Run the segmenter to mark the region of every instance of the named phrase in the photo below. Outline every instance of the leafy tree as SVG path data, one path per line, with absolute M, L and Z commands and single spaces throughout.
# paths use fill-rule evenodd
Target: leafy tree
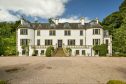
M 119 9 L 121 10 L 119 11 L 126 11 L 126 0 L 124 0 L 124 2 L 120 5 Z
M 16 29 L 18 26 L 20 21 L 17 21 L 13 23 L 12 22 L 6 23 L 8 22 L 0 22 L 0 56 L 3 55 L 16 55 Z
M 125 53 L 126 55 L 126 26 L 124 25 L 119 28 L 120 29 L 115 30 L 115 32 L 113 34 L 113 46 L 114 44 L 113 49 L 115 52 Z
M 49 18 L 48 21 L 50 24 L 55 24 L 55 22 L 51 19 L 53 18 Z
M 119 11 L 113 13 L 106 17 L 102 22 L 102 24 L 104 28 L 105 29 L 109 30 L 110 33 L 113 37 L 112 41 L 113 47 L 113 51 L 115 52 L 119 52 L 121 54 L 126 54 L 126 45 L 125 47 L 126 43 L 126 0 L 124 0 L 122 4 L 120 5 L 119 10 Z

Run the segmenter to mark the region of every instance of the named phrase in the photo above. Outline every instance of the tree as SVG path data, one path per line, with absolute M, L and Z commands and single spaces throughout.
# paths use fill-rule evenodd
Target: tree
M 113 35 L 113 46 L 114 44 L 113 49 L 115 52 L 125 53 L 126 55 L 126 26 L 124 25 L 122 26 L 120 26 L 122 27 L 116 30 L 115 31 Z
M 51 19 L 53 18 L 49 18 L 48 21 L 50 24 L 55 24 L 55 22 Z

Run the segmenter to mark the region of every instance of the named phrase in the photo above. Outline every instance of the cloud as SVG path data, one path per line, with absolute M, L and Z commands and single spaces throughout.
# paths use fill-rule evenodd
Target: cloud
M 62 23 L 67 22 L 72 23 L 76 23 L 80 22 L 80 17 L 78 16 L 70 16 L 72 17 L 64 18 L 59 19 L 59 22 Z M 91 21 L 90 20 L 88 17 L 84 17 L 85 19 L 85 20 L 86 23 Z
M 15 21 L 19 20 L 18 16 L 15 16 L 9 13 L 8 11 L 4 10 L 0 10 L 0 22 L 7 21 Z
M 8 0 L 0 0 L 0 9 L 3 11 L 0 11 L 6 13 L 5 15 L 12 17 L 13 15 L 8 12 L 9 11 L 13 11 L 15 13 L 19 12 L 17 13 L 21 15 L 22 15 L 22 14 L 27 16 L 36 17 L 44 18 L 57 17 L 62 15 L 65 11 L 65 4 L 68 3 L 68 0 L 11 0 L 11 2 Z

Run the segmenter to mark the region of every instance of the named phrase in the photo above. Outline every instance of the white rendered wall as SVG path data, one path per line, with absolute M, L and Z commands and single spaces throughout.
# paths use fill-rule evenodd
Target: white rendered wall
M 18 38 L 17 42 L 18 41 L 17 45 L 18 47 L 19 56 L 23 55 L 22 54 L 22 47 L 20 45 L 20 39 L 30 39 L 30 41 L 29 45 L 34 45 L 34 30 L 32 29 L 24 28 L 20 28 L 23 29 L 28 29 L 28 35 L 20 35 L 20 29 L 17 30 L 18 35 L 17 39 Z M 29 54 L 31 55 L 32 51 L 30 50 Z
M 83 39 L 83 45 L 85 45 L 85 35 L 86 37 L 86 45 L 92 45 L 93 47 L 93 39 L 100 39 L 101 42 L 100 42 L 102 45 L 104 40 L 103 35 L 103 29 L 101 28 L 91 28 L 89 29 L 85 30 L 87 31 L 83 30 L 83 36 L 80 36 L 80 29 L 70 30 L 71 31 L 71 35 L 69 36 L 65 36 L 64 34 L 64 30 L 59 29 L 59 31 L 57 28 L 56 33 L 56 35 L 54 36 L 50 36 L 49 34 L 49 30 L 40 30 L 40 36 L 37 36 L 37 30 L 29 29 L 28 30 L 28 35 L 20 35 L 20 29 L 18 29 L 18 45 L 17 43 L 18 47 L 19 55 L 22 55 L 22 50 L 20 44 L 20 39 L 30 39 L 30 44 L 28 45 L 37 45 L 37 39 L 40 39 L 40 45 L 45 45 L 45 40 L 47 39 L 51 39 L 53 41 L 53 45 L 56 45 L 58 42 L 58 40 L 62 40 L 62 41 L 64 45 L 68 45 L 68 39 L 74 39 L 76 43 L 74 44 L 76 45 L 80 45 L 80 40 Z M 83 48 L 85 49 L 79 48 L 77 49 L 73 48 L 72 51 L 72 55 L 75 56 L 75 52 L 76 50 L 80 50 L 80 55 L 82 55 L 82 50 L 85 50 L 86 52 L 86 56 L 94 56 L 94 50 L 93 52 L 92 47 L 88 47 L 90 48 Z M 100 35 L 93 35 L 93 29 L 100 29 Z M 38 51 L 40 57 L 40 54 L 41 50 L 45 50 L 46 52 L 46 48 L 40 49 L 42 48 L 39 48 L 35 50 L 39 50 Z M 109 53 L 112 53 L 112 43 L 110 47 L 109 45 Z M 32 50 L 30 46 L 30 50 L 29 55 L 32 56 L 33 50 L 33 48 Z

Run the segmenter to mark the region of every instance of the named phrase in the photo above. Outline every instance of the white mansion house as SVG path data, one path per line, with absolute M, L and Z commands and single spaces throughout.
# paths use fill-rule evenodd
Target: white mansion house
M 82 17 L 78 23 L 71 23 L 67 22 L 63 23 L 59 23 L 59 19 L 55 19 L 54 23 L 31 23 L 27 21 L 22 19 L 20 24 L 17 29 L 17 51 L 20 57 L 21 56 L 32 56 L 34 52 L 34 50 L 37 54 L 37 56 L 45 56 L 46 50 L 49 46 L 53 46 L 56 51 L 59 47 L 61 50 L 61 47 L 65 54 L 66 52 L 63 50 L 66 48 L 70 48 L 71 50 L 71 56 L 98 56 L 99 54 L 99 52 L 93 50 L 93 46 L 95 45 L 106 44 L 108 45 L 108 53 L 107 55 L 111 56 L 112 54 L 112 39 L 107 30 L 103 30 L 103 28 L 99 23 L 98 19 L 92 20 L 91 22 L 87 23 L 85 23 L 85 19 L 83 18 Z M 27 47 L 27 52 L 24 51 L 25 47 Z

